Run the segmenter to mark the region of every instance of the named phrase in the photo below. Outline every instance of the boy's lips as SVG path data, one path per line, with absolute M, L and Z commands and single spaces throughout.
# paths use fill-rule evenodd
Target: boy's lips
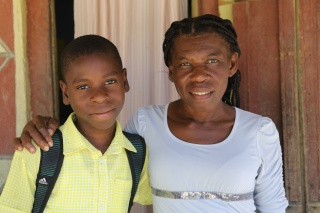
M 110 110 L 103 111 L 101 112 L 97 112 L 91 113 L 91 115 L 97 117 L 101 118 L 108 117 L 113 110 L 114 109 L 110 109 Z

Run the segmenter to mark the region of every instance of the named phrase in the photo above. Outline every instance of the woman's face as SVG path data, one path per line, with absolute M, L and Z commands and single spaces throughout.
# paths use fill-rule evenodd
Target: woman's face
M 194 109 L 201 110 L 211 110 L 213 106 L 222 103 L 222 98 L 226 90 L 228 82 L 228 78 L 232 76 L 237 71 L 238 63 L 238 54 L 236 53 L 231 54 L 227 43 L 218 33 L 211 33 L 198 36 L 193 36 L 183 35 L 176 38 L 171 53 L 171 63 L 169 66 L 169 77 L 175 85 L 177 91 L 183 101 L 183 103 Z

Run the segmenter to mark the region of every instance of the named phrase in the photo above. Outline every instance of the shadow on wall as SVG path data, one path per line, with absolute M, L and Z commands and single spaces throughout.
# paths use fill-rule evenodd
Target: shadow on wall
M 8 155 L 4 155 L 6 156 L 0 156 L 0 195 L 3 189 L 4 185 L 4 184 L 8 174 L 10 167 L 12 158 L 11 154 L 10 156 Z

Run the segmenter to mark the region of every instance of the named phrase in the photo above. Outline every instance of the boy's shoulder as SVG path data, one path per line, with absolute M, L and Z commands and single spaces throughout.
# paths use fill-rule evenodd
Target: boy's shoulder
M 34 164 L 37 164 L 37 162 L 40 162 L 41 154 L 41 150 L 39 146 L 33 141 L 35 140 L 31 140 L 32 145 L 35 147 L 35 153 L 30 153 L 28 149 L 25 148 L 21 151 L 15 151 L 14 157 L 16 156 L 24 160 Z

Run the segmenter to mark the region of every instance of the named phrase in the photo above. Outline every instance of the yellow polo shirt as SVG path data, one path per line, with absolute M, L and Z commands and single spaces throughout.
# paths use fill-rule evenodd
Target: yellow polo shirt
M 73 122 L 74 114 L 72 113 L 64 125 L 60 127 L 63 135 L 64 156 L 64 161 L 61 171 L 44 212 L 67 213 L 78 213 L 83 212 L 90 213 L 99 212 L 118 213 L 127 212 L 131 193 L 132 179 L 130 168 L 125 149 L 136 151 L 134 147 L 130 142 L 123 134 L 119 122 L 117 123 L 115 136 L 107 151 L 103 154 L 79 133 Z M 40 158 L 40 151 L 38 147 L 36 153 L 32 154 L 25 150 L 15 152 L 5 187 L 0 198 L 0 213 L 31 212 L 34 200 L 35 184 L 39 168 Z M 146 158 L 138 188 L 134 201 L 144 205 L 148 205 L 152 203 L 151 192 L 147 170 L 148 159 Z

